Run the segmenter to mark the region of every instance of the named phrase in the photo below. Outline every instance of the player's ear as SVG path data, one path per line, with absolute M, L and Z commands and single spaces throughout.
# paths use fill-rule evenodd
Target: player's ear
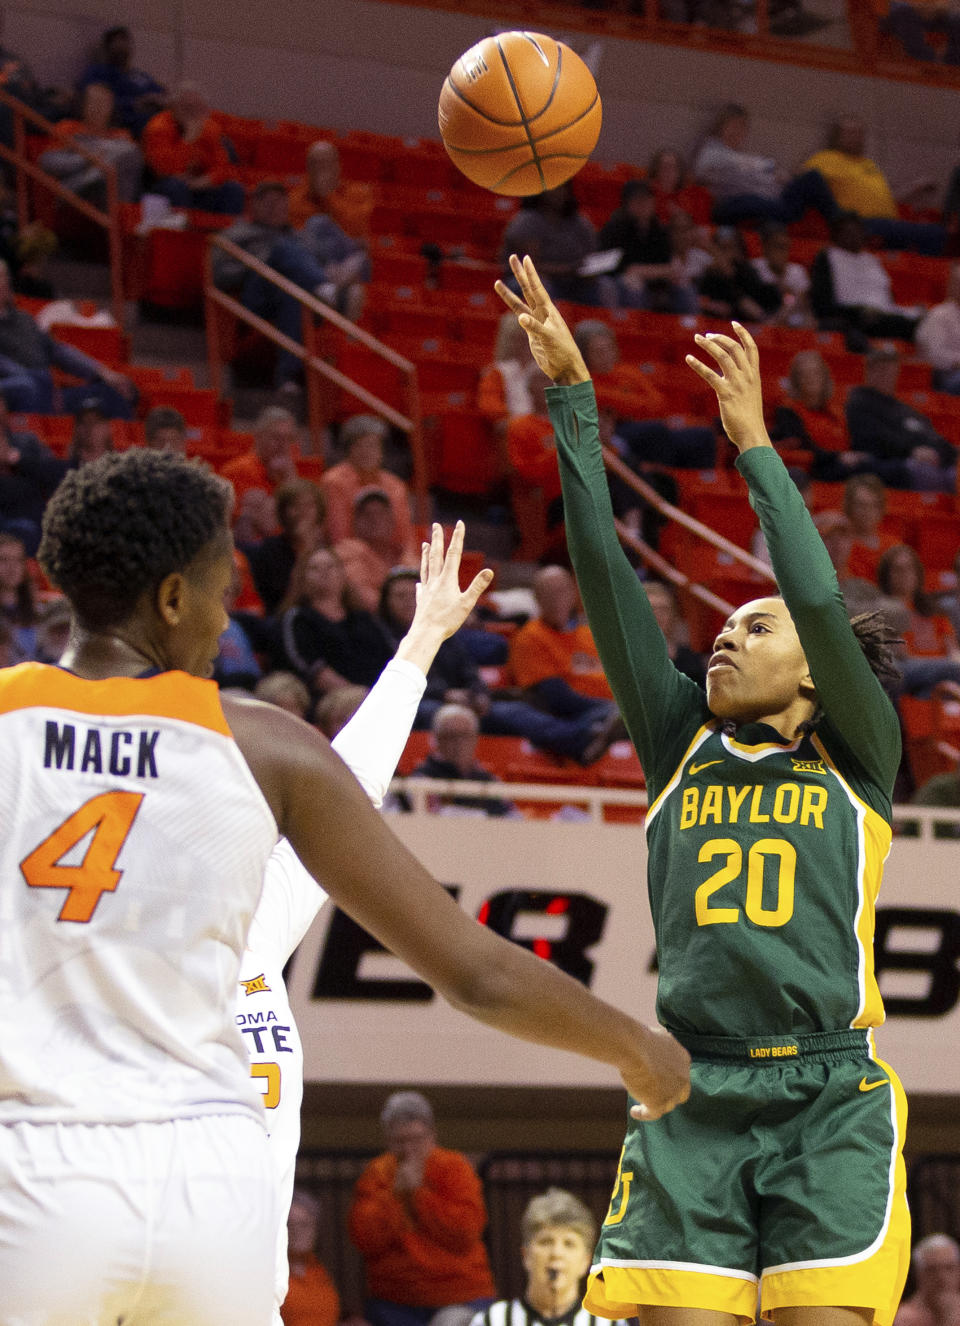
M 177 571 L 171 573 L 163 579 L 157 587 L 155 594 L 155 607 L 165 624 L 170 627 L 176 627 L 182 619 L 184 598 L 186 583 L 182 572 Z
M 819 698 L 816 689 L 809 671 L 806 671 L 800 679 L 799 688 L 799 692 L 802 698 L 807 699 L 817 707 L 819 706 Z

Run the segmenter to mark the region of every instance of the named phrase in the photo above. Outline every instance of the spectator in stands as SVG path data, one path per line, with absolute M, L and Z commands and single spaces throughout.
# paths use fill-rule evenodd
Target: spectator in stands
M 63 119 L 55 125 L 57 146 L 49 149 L 40 156 L 38 164 L 72 190 L 102 209 L 106 209 L 108 198 L 104 171 L 75 148 L 83 147 L 114 168 L 118 200 L 131 203 L 138 199 L 142 190 L 144 159 L 140 148 L 133 140 L 128 129 L 113 126 L 114 97 L 109 87 L 101 83 L 91 83 L 83 90 L 81 119 Z
M 629 180 L 622 187 L 620 204 L 600 230 L 596 247 L 601 251 L 618 250 L 621 255 L 613 274 L 617 284 L 619 303 L 625 307 L 672 313 L 692 313 L 696 311 L 696 297 L 682 282 L 682 273 L 674 266 L 668 231 L 655 215 L 656 199 L 650 186 L 645 180 Z
M 129 28 L 116 25 L 103 33 L 97 58 L 85 69 L 78 81 L 78 89 L 82 91 L 90 84 L 103 84 L 109 88 L 115 98 L 116 116 L 120 124 L 138 137 L 151 117 L 167 105 L 166 89 L 149 74 L 133 66 L 133 41 Z
M 546 407 L 545 386 L 547 380 L 541 372 L 539 378 L 531 380 L 532 412 L 511 418 L 506 425 L 506 454 L 510 472 L 528 488 L 540 490 L 546 510 L 546 524 L 548 531 L 563 522 L 563 509 L 554 431 Z
M 863 612 L 886 610 L 888 605 L 896 606 L 882 594 L 876 582 L 850 573 L 850 557 L 853 544 L 853 533 L 849 519 L 843 511 L 829 508 L 814 515 L 814 521 L 837 575 L 839 588 L 848 612 L 851 616 Z M 893 620 L 892 614 L 887 613 L 889 620 Z
M 954 1291 L 932 1295 L 932 1306 L 925 1303 L 919 1292 L 901 1304 L 894 1320 L 896 1326 L 940 1326 L 945 1321 L 960 1321 L 960 1296 Z M 956 765 L 952 769 L 933 775 L 910 795 L 910 804 L 924 807 L 954 809 L 960 807 L 960 766 Z M 934 822 L 934 838 L 960 838 L 960 827 L 955 823 Z M 916 1269 L 916 1249 L 913 1256 Z
M 813 154 L 805 163 L 805 169 L 818 172 L 827 184 L 837 210 L 856 214 L 863 220 L 866 232 L 881 239 L 886 248 L 909 249 L 935 255 L 943 252 L 946 236 L 944 226 L 900 220 L 898 202 L 878 164 L 865 155 L 866 126 L 861 117 L 851 114 L 840 118 L 829 129 L 826 147 Z M 932 182 L 926 179 L 918 181 L 902 192 L 900 200 L 905 203 L 925 198 L 932 188 Z
M 226 463 L 221 469 L 221 475 L 232 483 L 239 504 L 250 489 L 259 489 L 272 495 L 279 487 L 296 479 L 298 472 L 300 431 L 292 412 L 281 406 L 270 406 L 263 410 L 253 425 L 254 449 Z
M 394 536 L 395 523 L 392 505 L 388 494 L 382 488 L 368 487 L 360 491 L 354 501 L 352 535 L 333 546 L 342 563 L 348 584 L 357 603 L 368 611 L 375 613 L 378 609 L 382 587 L 391 568 L 398 564 Z
M 945 299 L 928 310 L 916 328 L 915 339 L 917 351 L 932 367 L 933 386 L 938 390 L 960 395 L 960 264 L 953 264 L 949 273 Z
M 778 223 L 767 223 L 762 230 L 762 254 L 752 259 L 751 264 L 763 284 L 779 289 L 781 300 L 780 308 L 769 320 L 790 327 L 809 327 L 814 325 L 809 302 L 810 276 L 803 264 L 790 261 L 790 233 L 786 227 Z
M 109 368 L 73 346 L 59 341 L 41 330 L 32 316 L 15 305 L 9 269 L 5 262 L 0 261 L 0 391 L 10 409 L 22 412 L 47 414 L 74 411 L 79 402 L 95 396 L 107 416 L 131 418 L 137 393 L 133 382 L 121 373 Z M 55 367 L 82 380 L 80 386 L 55 386 L 51 369 Z
M 884 553 L 898 542 L 898 538 L 883 528 L 887 506 L 886 487 L 878 475 L 866 473 L 850 477 L 843 487 L 843 511 L 849 523 L 851 542 L 846 565 L 848 573 L 871 582 L 876 582 L 879 562 Z
M 340 1298 L 331 1277 L 316 1255 L 320 1218 L 320 1206 L 316 1199 L 304 1189 L 295 1186 L 287 1219 L 287 1242 L 289 1269 L 288 1291 L 280 1312 L 284 1326 L 335 1326 L 340 1318 Z
M 954 1238 L 942 1233 L 935 1233 L 919 1241 L 913 1250 L 912 1261 L 915 1279 L 915 1292 L 902 1302 L 895 1319 L 895 1326 L 953 1326 L 960 1317 L 960 1246 Z M 941 783 L 936 799 L 921 795 L 931 787 L 928 783 L 913 799 L 915 804 L 948 806 L 960 804 L 959 799 L 940 799 L 946 788 Z M 954 774 L 941 776 L 951 779 L 960 790 L 960 780 Z
M 270 525 L 279 524 L 280 533 L 270 533 L 258 543 L 244 544 L 256 588 L 267 614 L 272 616 L 287 609 L 300 595 L 300 577 L 308 559 L 317 549 L 325 544 L 326 500 L 318 485 L 306 479 L 295 478 L 277 488 L 275 496 L 275 518 Z
M 376 193 L 373 185 L 367 182 L 342 180 L 340 158 L 336 144 L 327 140 L 319 140 L 308 147 L 304 180 L 293 187 L 290 193 L 290 218 L 292 226 L 299 230 L 313 216 L 319 214 L 329 216 L 346 235 L 366 245 L 369 241 L 372 212 L 376 203 Z
M 21 539 L 11 533 L 0 533 L 0 618 L 13 631 L 13 662 L 19 662 L 32 659 L 36 654 L 39 610 L 33 581 L 27 563 L 26 549 Z
M 483 680 L 466 638 L 462 632 L 443 642 L 428 673 L 426 691 L 418 709 L 415 726 L 419 731 L 429 727 L 442 704 L 465 704 L 478 716 L 483 734 L 524 737 L 541 750 L 588 765 L 599 757 L 618 733 L 618 713 L 610 701 L 586 701 L 577 695 L 570 703 L 548 706 L 540 704 L 541 696 L 533 703 L 491 691 Z M 413 567 L 396 567 L 390 572 L 381 591 L 380 614 L 395 647 L 411 627 L 416 607 L 416 588 L 420 573 Z
M 236 512 L 233 522 L 234 541 L 237 547 L 242 547 L 248 551 L 276 531 L 277 525 L 276 505 L 273 494 L 262 489 L 254 487 L 246 489 L 236 503 Z
M 314 711 L 314 723 L 330 741 L 343 729 L 360 707 L 369 693 L 369 689 L 361 686 L 342 686 L 330 692 L 317 702 Z M 288 677 L 302 687 L 309 709 L 309 694 L 296 677 L 289 673 L 273 673 L 272 677 Z M 306 716 L 306 710 L 301 716 Z
M 282 615 L 281 626 L 283 652 L 292 670 L 305 681 L 314 693 L 323 694 L 345 683 L 372 686 L 393 654 L 393 645 L 383 625 L 376 616 L 359 608 L 349 589 L 340 560 L 331 549 L 319 548 L 308 558 L 302 580 L 302 594 L 299 602 Z
M 241 214 L 244 206 L 244 188 L 234 176 L 233 166 L 219 126 L 211 114 L 206 98 L 195 84 L 182 83 L 170 98 L 169 107 L 153 116 L 143 130 L 142 143 L 146 164 L 152 175 L 150 191 L 164 195 L 173 206 L 234 215 Z
M 278 670 L 270 673 L 259 681 L 254 688 L 255 697 L 293 714 L 306 720 L 310 709 L 311 699 L 309 690 L 295 674 L 282 670 Z M 362 697 L 356 707 L 360 704 L 367 693 L 366 688 L 354 688 L 346 687 L 331 693 L 327 700 L 359 689 Z M 329 733 L 324 726 L 320 728 L 330 740 L 337 732 Z
M 706 661 L 703 656 L 690 648 L 686 634 L 685 624 L 679 611 L 675 593 L 671 586 L 662 581 L 652 580 L 643 584 L 655 618 L 665 639 L 669 656 L 678 670 L 688 676 L 700 686 L 705 688 L 706 676 Z
M 910 615 L 904 633 L 910 657 L 946 658 L 960 664 L 960 644 L 948 617 L 935 611 L 934 599 L 924 590 L 925 573 L 923 564 L 916 550 L 906 544 L 897 543 L 887 549 L 880 558 L 877 567 L 877 582 L 882 592 L 899 601 Z
M 461 704 L 444 704 L 436 711 L 431 726 L 431 753 L 412 771 L 414 776 L 455 781 L 472 781 L 490 783 L 498 781 L 496 776 L 477 762 L 476 751 L 481 722 L 473 710 Z M 428 810 L 442 813 L 470 813 L 495 817 L 505 817 L 516 813 L 510 802 L 502 799 L 477 796 L 431 796 L 428 800 Z
M 71 625 L 71 611 L 68 601 L 62 597 L 45 602 L 39 610 L 34 657 L 36 661 L 48 664 L 57 664 L 67 647 Z
M 647 169 L 647 182 L 653 191 L 655 200 L 655 214 L 662 224 L 667 225 L 679 211 L 688 216 L 697 227 L 708 227 L 711 219 L 712 202 L 708 189 L 692 182 L 686 162 L 679 152 L 668 148 L 660 148 L 652 156 Z
M 935 611 L 934 599 L 924 591 L 924 567 L 916 551 L 908 545 L 898 543 L 883 554 L 877 567 L 877 582 L 882 592 L 899 603 L 906 616 L 902 630 L 905 654 L 899 661 L 901 672 L 900 690 L 912 695 L 927 696 L 938 683 L 947 681 L 960 685 L 960 646 L 949 618 Z
M 181 412 L 170 406 L 158 406 L 150 410 L 143 422 L 145 442 L 147 449 L 159 451 L 166 451 L 184 456 L 187 445 L 187 429 L 186 422 Z
M 67 453 L 67 466 L 76 469 L 93 462 L 114 451 L 114 440 L 110 421 L 104 414 L 95 397 L 82 402 L 76 413 L 73 432 Z
M 795 355 L 790 364 L 786 393 L 776 408 L 770 430 L 770 437 L 777 445 L 809 450 L 813 453 L 812 472 L 815 478 L 825 481 L 838 480 L 867 465 L 869 458 L 865 453 L 854 453 L 851 449 L 844 415 L 835 402 L 835 386 L 827 363 L 817 350 L 804 350 Z
M 517 685 L 523 688 L 527 699 L 556 717 L 583 719 L 597 724 L 597 750 L 590 749 L 589 756 L 595 758 L 625 731 L 612 700 L 611 693 L 598 658 L 590 629 L 576 614 L 576 586 L 570 571 L 555 565 L 541 568 L 532 583 L 540 615 L 520 628 L 510 640 L 510 667 Z
M 326 256 L 320 257 L 289 225 L 289 201 L 286 186 L 276 181 L 261 181 L 250 195 L 248 215 L 223 231 L 221 236 L 321 301 L 334 305 L 347 316 L 358 316 L 365 295 L 358 258 L 365 262 L 367 255 L 326 217 L 317 218 L 326 228 Z M 219 248 L 213 254 L 213 276 L 218 288 L 237 294 L 244 306 L 272 323 L 293 341 L 302 340 L 303 305 L 299 300 Z M 282 350 L 277 353 L 276 382 L 281 387 L 298 383 L 302 370 L 297 356 Z
M 29 555 L 34 556 L 39 542 L 41 521 L 46 503 L 63 476 L 66 468 L 32 432 L 12 430 L 6 405 L 0 396 L 0 531 L 16 535 L 24 544 Z
M 777 313 L 782 306 L 782 295 L 777 285 L 764 282 L 748 259 L 743 237 L 736 228 L 721 225 L 713 234 L 713 260 L 699 280 L 700 307 L 704 312 L 727 319 L 733 318 L 747 322 L 763 322 Z
M 480 1309 L 492 1301 L 495 1292 L 482 1236 L 487 1218 L 481 1184 L 465 1156 L 437 1147 L 432 1108 L 427 1100 L 417 1092 L 396 1092 L 388 1098 L 380 1117 L 388 1150 L 369 1163 L 357 1183 L 349 1216 L 349 1235 L 363 1256 L 370 1295 L 364 1314 L 371 1326 L 425 1326 L 437 1309 L 461 1303 Z
M 618 420 L 617 434 L 626 449 L 628 462 L 636 467 L 649 462 L 695 468 L 711 468 L 715 462 L 715 437 L 712 428 L 671 424 L 663 418 L 670 412 L 667 400 L 655 385 L 652 377 L 638 366 L 622 362 L 615 332 L 600 320 L 583 320 L 575 326 L 574 336 L 593 379 L 600 409 L 612 412 Z
M 372 487 L 382 489 L 389 496 L 394 516 L 393 542 L 397 552 L 394 562 L 419 566 L 419 548 L 414 535 L 410 511 L 410 496 L 406 484 L 383 466 L 384 445 L 389 431 L 385 422 L 374 415 L 356 415 L 346 420 L 340 431 L 340 441 L 345 453 L 345 459 L 324 473 L 321 483 L 327 501 L 327 527 L 330 543 L 334 544 L 351 535 L 355 500 L 360 490 Z
M 849 573 L 871 582 L 876 582 L 878 565 L 882 556 L 899 542 L 897 537 L 883 528 L 887 507 L 886 486 L 876 474 L 864 473 L 852 476 L 845 481 L 843 493 L 843 511 L 849 523 L 851 544 L 846 565 Z
M 671 259 L 675 273 L 675 281 L 689 291 L 696 311 L 700 311 L 699 281 L 714 259 L 708 247 L 709 240 L 702 226 L 696 225 L 690 214 L 677 210 L 671 216 L 668 227 L 671 249 Z
M 501 240 L 500 259 L 505 272 L 504 281 L 513 288 L 514 279 L 508 263 L 510 253 L 529 254 L 534 260 L 551 297 L 590 305 L 612 307 L 617 303 L 616 285 L 608 275 L 583 275 L 581 270 L 587 258 L 597 250 L 597 236 L 592 222 L 580 211 L 573 185 L 569 182 L 521 200 L 521 206 L 508 223 Z
M 509 419 L 534 413 L 534 392 L 531 384 L 544 375 L 530 353 L 528 338 L 513 314 L 505 314 L 499 319 L 494 349 L 494 359 L 481 371 L 477 391 L 477 411 L 501 436 L 505 435 Z
M 750 129 L 750 115 L 743 106 L 730 102 L 719 111 L 694 161 L 693 173 L 698 182 L 709 190 L 714 199 L 713 220 L 721 225 L 734 225 L 747 220 L 772 220 L 785 223 L 799 220 L 808 209 L 814 209 L 829 220 L 837 210 L 837 205 L 823 176 L 813 167 L 790 179 L 773 158 L 751 154 L 743 151 Z
M 956 483 L 956 449 L 935 430 L 929 418 L 897 398 L 896 391 L 900 362 L 899 352 L 891 346 L 877 346 L 868 353 L 865 360 L 863 385 L 855 387 L 848 394 L 845 410 L 852 449 L 874 456 L 874 468 L 890 485 L 928 491 L 953 491 Z
M 7 263 L 14 289 L 18 294 L 45 299 L 54 299 L 55 292 L 48 273 L 48 260 L 57 250 L 58 240 L 54 232 L 38 221 L 29 222 L 24 226 L 20 225 L 15 192 L 0 178 L 0 259 Z
M 960 639 L 960 549 L 959 547 L 953 559 L 951 570 L 945 573 L 941 573 L 939 579 L 939 592 L 936 597 L 936 609 L 949 617 L 956 633 Z
M 236 611 L 243 586 L 241 554 L 235 552 L 233 573 L 230 586 L 224 598 L 224 607 L 228 614 L 229 622 L 219 641 L 219 651 L 214 663 L 213 678 L 220 687 L 252 690 L 262 677 L 263 671 L 258 655 L 258 648 L 264 645 L 264 634 L 270 628 L 259 619 L 250 627 L 250 614 Z
M 521 1219 L 521 1258 L 527 1276 L 523 1296 L 509 1300 L 499 1300 L 474 1318 L 470 1326 L 512 1326 L 519 1321 L 528 1326 L 548 1326 L 561 1321 L 567 1326 L 594 1326 L 597 1320 L 581 1303 L 583 1279 L 589 1269 L 596 1236 L 596 1222 L 586 1205 L 574 1195 L 558 1188 L 550 1188 L 547 1192 L 534 1197 L 526 1206 Z
M 891 0 L 888 12 L 882 20 L 882 29 L 898 40 L 909 57 L 926 62 L 941 61 L 948 64 L 960 64 L 960 16 L 943 0 Z M 947 38 L 942 54 L 927 38 L 930 34 Z
M 852 351 L 863 352 L 868 348 L 868 337 L 893 337 L 911 340 L 922 312 L 922 308 L 900 306 L 893 299 L 890 276 L 876 255 L 866 249 L 866 229 L 863 220 L 854 212 L 842 212 L 832 221 L 830 244 L 816 255 L 811 266 L 811 304 L 821 330 L 842 330 Z

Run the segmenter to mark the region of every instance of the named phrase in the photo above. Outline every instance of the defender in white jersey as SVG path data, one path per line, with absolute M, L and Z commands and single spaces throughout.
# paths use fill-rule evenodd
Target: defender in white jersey
M 270 850 L 282 835 L 338 904 L 459 1008 L 504 1030 L 616 1063 L 630 1092 L 659 1115 L 688 1093 L 686 1055 L 673 1040 L 628 1018 L 546 963 L 473 922 L 394 837 L 324 738 L 294 717 L 265 704 L 220 696 L 208 677 L 227 620 L 222 603 L 233 569 L 229 486 L 204 468 L 171 454 L 132 449 L 69 473 L 47 507 L 39 559 L 51 581 L 67 595 L 73 611 L 70 642 L 60 668 L 26 664 L 0 676 L 0 791 L 5 830 L 0 857 L 0 1326 L 264 1326 L 272 1302 L 276 1187 L 269 1163 L 263 1112 L 233 1013 L 240 960 Z M 441 533 L 436 529 L 431 565 L 442 562 Z
M 251 1059 L 251 1074 L 262 1090 L 278 1187 L 274 1326 L 278 1326 L 288 1283 L 287 1224 L 300 1136 L 300 1112 L 303 1090 L 303 1051 L 283 980 L 283 969 L 327 897 L 303 867 L 287 841 L 280 841 L 268 860 L 261 898 L 250 929 L 240 971 L 236 1019 Z M 426 686 L 426 674 L 442 642 L 460 627 L 472 611 L 474 596 L 459 589 L 459 547 L 453 544 L 439 571 L 431 576 L 426 544 L 422 557 L 416 610 L 410 631 L 353 718 L 331 743 L 365 790 L 375 808 L 380 809 L 411 729 Z

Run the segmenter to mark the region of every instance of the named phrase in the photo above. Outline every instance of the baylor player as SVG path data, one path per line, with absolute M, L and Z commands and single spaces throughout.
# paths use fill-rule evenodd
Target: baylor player
M 586 1307 L 611 1319 L 639 1313 L 643 1326 L 717 1326 L 754 1319 L 759 1285 L 763 1312 L 783 1326 L 890 1326 L 902 1290 L 910 1241 L 902 1153 L 905 1101 L 898 1079 L 875 1055 L 871 1029 L 884 1019 L 871 959 L 875 900 L 891 838 L 891 793 L 901 751 L 897 717 L 876 675 L 892 671 L 891 643 L 881 618 L 848 619 L 826 551 L 764 428 L 757 349 L 748 332 L 695 338 L 720 372 L 689 355 L 686 362 L 714 388 L 767 542 L 782 597 L 761 598 L 734 611 L 716 639 L 704 693 L 672 666 L 642 587 L 617 542 L 603 464 L 592 384 L 569 331 L 545 292 L 530 260 L 511 260 L 525 303 L 498 283 L 497 290 L 527 330 L 536 360 L 556 384 L 547 393 L 557 439 L 570 551 L 602 662 L 644 767 L 652 804 L 647 819 L 650 897 L 659 953 L 658 1016 L 693 1055 L 690 1100 L 661 1121 L 630 1122 L 617 1182 L 587 1289 Z

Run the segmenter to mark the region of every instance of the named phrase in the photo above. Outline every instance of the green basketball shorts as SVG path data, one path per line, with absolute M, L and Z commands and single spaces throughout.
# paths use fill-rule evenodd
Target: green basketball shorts
M 680 1037 L 693 1056 L 690 1099 L 656 1122 L 630 1122 L 609 1211 L 603 1226 L 584 1302 L 590 1312 L 615 1319 L 634 1315 L 645 1305 L 714 1309 L 753 1322 L 760 1293 L 763 1315 L 775 1317 L 778 1307 L 830 1306 L 872 1308 L 876 1326 L 891 1326 L 908 1268 L 910 1232 L 902 1154 L 907 1102 L 896 1074 L 875 1056 L 870 1031 L 852 1030 L 790 1038 L 755 1039 Z

